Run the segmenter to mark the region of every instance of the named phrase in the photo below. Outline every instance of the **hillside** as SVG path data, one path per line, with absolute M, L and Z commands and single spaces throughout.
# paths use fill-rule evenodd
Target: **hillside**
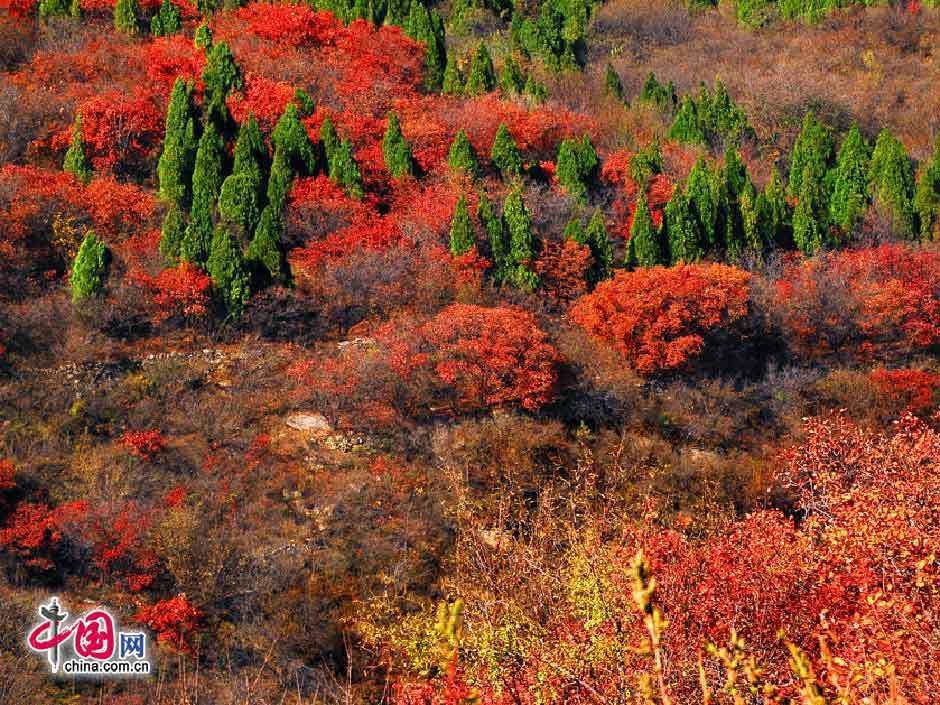
M 930 705 L 940 689 L 940 158 L 940 8 L 935 0 L 608 0 L 315 0 L 293 3 L 190 0 L 8 0 L 0 10 L 0 600 L 0 705 Z M 88 664 L 147 663 L 132 675 L 67 673 L 69 654 Z

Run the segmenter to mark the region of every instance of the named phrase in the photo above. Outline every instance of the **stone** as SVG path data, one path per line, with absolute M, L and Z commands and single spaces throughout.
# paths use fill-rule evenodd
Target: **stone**
M 286 419 L 286 425 L 291 428 L 300 431 L 310 433 L 328 433 L 332 431 L 332 427 L 324 415 L 317 413 L 294 413 Z

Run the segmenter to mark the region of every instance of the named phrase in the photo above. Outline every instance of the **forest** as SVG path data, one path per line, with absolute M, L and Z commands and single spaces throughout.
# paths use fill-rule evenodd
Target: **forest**
M 0 604 L 0 705 L 934 705 L 940 694 L 940 0 L 0 0 Z M 144 677 L 88 677 L 56 672 L 28 635 L 53 599 L 74 615 L 107 608 L 123 628 L 145 635 L 152 672 Z

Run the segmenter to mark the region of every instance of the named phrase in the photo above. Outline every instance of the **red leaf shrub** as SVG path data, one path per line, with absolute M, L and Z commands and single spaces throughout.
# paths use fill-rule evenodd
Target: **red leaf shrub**
M 401 320 L 385 325 L 371 338 L 350 340 L 341 346 L 337 354 L 318 360 L 308 360 L 294 366 L 289 374 L 300 382 L 300 394 L 313 394 L 321 410 L 341 420 L 355 415 L 360 423 L 363 418 L 394 420 L 390 410 L 406 415 L 421 415 L 434 410 L 459 408 L 469 410 L 514 404 L 533 411 L 554 399 L 559 355 L 530 313 L 515 308 L 489 308 L 464 304 L 452 304 L 424 323 Z
M 120 439 L 121 444 L 133 455 L 139 458 L 147 460 L 151 460 L 165 448 L 165 440 L 158 429 L 149 429 L 151 430 L 131 431 L 126 431 Z
M 272 81 L 256 74 L 247 74 L 244 79 L 245 87 L 243 91 L 230 94 L 227 100 L 227 104 L 235 120 L 240 123 L 244 122 L 250 114 L 256 118 L 262 130 L 266 133 L 270 133 L 273 129 L 288 103 L 294 99 L 296 89 L 287 83 Z
M 154 153 L 160 145 L 164 128 L 164 116 L 150 95 L 139 89 L 131 93 L 111 91 L 90 98 L 79 106 L 78 112 L 82 117 L 83 136 L 93 167 L 98 170 L 108 170 L 136 168 Z M 70 129 L 60 135 L 58 143 L 64 147 L 72 135 Z
M 407 370 L 423 354 L 442 382 L 456 390 L 461 402 L 473 407 L 495 406 L 516 403 L 526 409 L 535 410 L 553 399 L 557 377 L 558 354 L 531 314 L 520 309 L 483 307 L 463 304 L 453 304 L 417 330 L 420 351 L 403 366 Z
M 187 261 L 174 268 L 166 268 L 154 277 L 141 273 L 136 274 L 137 283 L 152 291 L 152 310 L 151 317 L 154 323 L 158 325 L 172 318 L 193 319 L 201 318 L 208 313 L 211 300 L 212 280 L 204 271 Z
M 83 501 L 65 503 L 53 509 L 44 503 L 23 501 L 17 504 L 0 530 L 0 549 L 20 561 L 24 566 L 44 571 L 54 568 L 54 557 L 65 537 L 64 527 L 70 522 L 85 515 L 89 506 Z
M 882 359 L 928 349 L 940 343 L 940 250 L 930 247 L 916 247 L 900 244 L 886 244 L 879 247 L 825 254 L 807 260 L 794 260 L 788 263 L 776 283 L 772 301 L 767 304 L 794 352 L 804 359 L 814 360 L 830 356 L 867 359 Z
M 192 654 L 194 647 L 194 642 L 201 628 L 204 616 L 202 612 L 190 603 L 185 594 L 180 594 L 174 597 L 143 608 L 134 615 L 133 619 L 145 625 L 155 633 L 158 643 L 178 652 Z
M 244 31 L 274 43 L 290 46 L 319 46 L 332 44 L 343 26 L 332 13 L 316 10 L 304 5 L 291 5 L 257 2 L 241 8 L 236 14 L 237 19 L 245 23 Z
M 162 87 L 164 93 L 168 95 L 177 77 L 195 81 L 200 80 L 205 61 L 205 53 L 194 46 L 193 40 L 182 34 L 176 34 L 169 36 L 156 38 L 143 50 L 149 79 Z
M 560 302 L 567 303 L 587 293 L 587 278 L 593 263 L 593 258 L 589 247 L 569 239 L 563 242 L 555 241 L 545 242 L 535 264 L 542 288 L 553 299 Z
M 940 374 L 914 369 L 890 370 L 881 368 L 871 372 L 871 379 L 880 393 L 892 400 L 906 404 L 908 409 L 913 412 L 925 412 L 933 410 L 938 404 L 937 393 L 940 389 Z
M 0 491 L 11 489 L 16 486 L 15 477 L 15 467 L 12 461 L 8 459 L 0 459 Z
M 640 372 L 646 374 L 680 368 L 701 353 L 708 335 L 730 327 L 748 312 L 750 274 L 733 267 L 716 264 L 692 264 L 669 268 L 661 267 L 616 273 L 614 279 L 600 283 L 594 291 L 575 302 L 569 314 L 571 319 L 599 341 L 615 348 Z
M 83 207 L 88 213 L 99 236 L 114 238 L 120 235 L 124 236 L 152 222 L 155 215 L 157 202 L 152 192 L 147 191 L 138 186 L 119 182 L 111 176 L 102 176 L 92 180 L 84 190 Z

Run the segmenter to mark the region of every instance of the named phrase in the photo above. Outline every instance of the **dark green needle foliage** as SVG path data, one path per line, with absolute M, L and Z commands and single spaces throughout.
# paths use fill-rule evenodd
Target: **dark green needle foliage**
M 64 157 L 63 170 L 71 174 L 80 182 L 86 184 L 91 180 L 93 173 L 92 167 L 87 157 L 83 134 L 82 119 L 80 114 L 76 114 L 72 129 L 72 133 L 70 145 Z
M 887 213 L 891 216 L 896 232 L 905 237 L 914 237 L 914 212 L 913 208 L 914 180 L 912 164 L 903 145 L 886 127 L 879 133 L 871 159 L 869 175 L 870 190 L 873 201 L 882 211 Z
M 398 116 L 393 112 L 389 112 L 387 120 L 387 128 L 384 136 L 382 148 L 385 164 L 392 178 L 401 178 L 414 174 L 415 165 L 411 147 L 403 136 Z
M 503 176 L 507 178 L 516 177 L 521 174 L 523 166 L 522 158 L 517 145 L 505 123 L 501 123 L 496 133 L 491 151 L 491 158 L 493 163 Z
M 559 147 L 556 170 L 556 174 L 559 182 L 571 196 L 580 202 L 584 202 L 587 196 L 587 192 L 597 170 L 599 163 L 597 155 L 588 135 L 584 135 L 581 139 L 564 139 Z
M 496 80 L 495 71 L 490 53 L 485 43 L 480 42 L 473 57 L 465 87 L 465 93 L 472 96 L 484 94 L 494 90 L 496 86 Z
M 317 164 L 315 149 L 303 124 L 300 120 L 298 109 L 294 102 L 288 102 L 272 133 L 271 140 L 276 151 L 280 151 L 282 155 L 288 162 L 295 173 L 310 175 L 315 172 Z
M 343 188 L 347 194 L 355 198 L 362 198 L 364 194 L 361 173 L 355 158 L 351 140 L 343 139 L 335 151 L 334 158 L 330 164 L 329 176 L 332 181 Z
M 645 193 L 641 192 L 637 199 L 633 219 L 630 230 L 630 239 L 628 245 L 628 264 L 637 267 L 652 267 L 663 263 L 663 250 L 659 232 L 652 219 L 647 199 Z
M 846 136 L 839 150 L 832 179 L 833 189 L 829 205 L 829 220 L 846 234 L 851 233 L 864 215 L 868 202 L 868 190 L 867 186 L 870 157 L 870 148 L 854 123 Z
M 107 273 L 107 268 L 109 255 L 106 245 L 98 239 L 94 231 L 89 230 L 86 234 L 72 264 L 72 270 L 70 280 L 73 302 L 77 303 L 98 295 L 102 292 Z
M 163 0 L 158 11 L 151 19 L 150 30 L 152 35 L 156 37 L 173 35 L 179 32 L 182 27 L 182 23 L 180 13 L 177 7 L 168 0 Z
M 451 170 L 459 173 L 463 173 L 473 178 L 479 174 L 479 163 L 476 154 L 470 141 L 465 131 L 459 130 L 456 135 L 449 151 L 448 160 L 448 164 Z
M 219 224 L 212 235 L 210 254 L 206 263 L 206 269 L 212 280 L 214 289 L 221 303 L 232 318 L 240 316 L 251 292 L 250 285 L 250 277 L 240 247 L 225 226 Z
M 193 175 L 192 204 L 190 219 L 181 247 L 180 255 L 182 259 L 198 265 L 203 264 L 208 256 L 212 235 L 214 210 L 220 194 L 223 178 L 224 143 L 213 122 L 209 122 L 200 138 L 195 160 Z
M 461 196 L 457 202 L 450 230 L 450 251 L 455 256 L 461 256 L 474 249 L 476 242 L 476 236 L 464 196 Z

